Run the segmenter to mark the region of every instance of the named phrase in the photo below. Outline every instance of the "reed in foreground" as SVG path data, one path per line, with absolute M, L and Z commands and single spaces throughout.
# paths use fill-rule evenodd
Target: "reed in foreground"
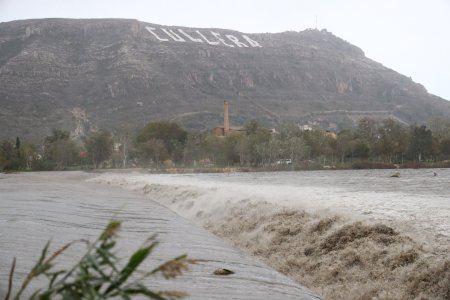
M 182 291 L 154 291 L 147 288 L 143 283 L 145 279 L 155 276 L 161 276 L 167 279 L 172 279 L 187 271 L 190 264 L 194 264 L 197 262 L 184 255 L 166 262 L 154 269 L 146 272 L 138 271 L 138 267 L 144 262 L 158 244 L 154 236 L 147 239 L 143 245 L 131 255 L 126 264 L 122 265 L 114 252 L 116 244 L 117 235 L 122 223 L 118 221 L 111 221 L 106 227 L 101 234 L 93 243 L 86 240 L 71 241 L 49 256 L 49 249 L 50 243 L 48 242 L 42 251 L 40 258 L 25 278 L 16 293 L 13 292 L 13 280 L 16 263 L 15 257 L 10 271 L 8 289 L 5 300 L 14 299 L 20 299 L 31 282 L 39 277 L 45 277 L 48 282 L 46 286 L 26 294 L 31 294 L 30 299 L 51 299 L 55 298 L 68 299 L 108 299 L 115 298 L 130 299 L 134 296 L 138 295 L 153 299 L 179 299 L 188 295 Z M 86 253 L 69 269 L 55 270 L 54 261 L 75 243 L 85 243 L 87 247 Z

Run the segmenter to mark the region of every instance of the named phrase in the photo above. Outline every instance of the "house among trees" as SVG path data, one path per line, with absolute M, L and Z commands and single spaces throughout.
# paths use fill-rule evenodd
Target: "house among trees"
M 245 129 L 242 127 L 230 127 L 229 116 L 229 108 L 228 101 L 224 101 L 224 122 L 223 126 L 220 126 L 216 127 L 211 130 L 211 134 L 215 136 L 227 136 L 233 134 L 241 134 L 245 133 Z

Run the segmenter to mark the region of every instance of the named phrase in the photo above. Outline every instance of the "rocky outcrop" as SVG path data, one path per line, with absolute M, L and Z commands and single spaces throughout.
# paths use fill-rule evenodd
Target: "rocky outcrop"
M 408 123 L 425 121 L 432 116 L 450 116 L 450 102 L 429 94 L 420 84 L 365 57 L 363 51 L 326 31 L 311 30 L 270 34 L 244 34 L 236 31 L 217 29 L 199 29 L 164 26 L 131 20 L 115 19 L 75 20 L 69 19 L 43 19 L 0 23 L 0 138 L 16 136 L 38 140 L 55 128 L 65 128 L 80 136 L 93 128 L 104 128 L 112 130 L 124 122 L 137 128 L 152 120 L 163 119 L 174 119 L 190 128 L 203 129 L 219 124 L 223 99 L 230 102 L 231 122 L 237 125 L 251 118 L 255 118 L 270 126 L 285 120 L 304 121 L 305 116 L 331 111 L 384 112 Z

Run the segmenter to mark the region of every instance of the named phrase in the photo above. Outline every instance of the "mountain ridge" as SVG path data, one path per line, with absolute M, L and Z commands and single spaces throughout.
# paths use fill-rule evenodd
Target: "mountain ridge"
M 69 129 L 74 136 L 81 137 L 98 128 L 115 130 L 123 123 L 135 129 L 150 121 L 162 119 L 173 119 L 190 129 L 208 129 L 220 123 L 223 99 L 230 102 L 230 116 L 233 124 L 240 125 L 250 119 L 256 118 L 268 127 L 284 121 L 305 122 L 336 130 L 354 120 L 341 113 L 332 116 L 332 111 L 346 111 L 357 114 L 384 111 L 406 123 L 421 123 L 432 117 L 450 117 L 450 102 L 428 93 L 422 85 L 366 57 L 362 50 L 325 30 L 288 31 L 279 33 L 242 33 L 235 30 L 165 26 L 128 19 L 65 19 L 54 18 L 12 21 L 0 24 L 0 138 L 18 136 L 38 140 L 55 128 Z

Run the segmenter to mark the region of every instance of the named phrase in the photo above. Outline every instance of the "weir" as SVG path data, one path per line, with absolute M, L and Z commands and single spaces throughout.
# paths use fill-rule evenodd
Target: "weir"
M 252 172 L 217 174 L 149 174 L 145 172 L 102 173 L 91 181 L 124 188 L 144 194 L 187 219 L 230 242 L 297 281 L 319 292 L 326 299 L 366 299 L 367 291 L 391 299 L 414 299 L 423 294 L 426 299 L 443 299 L 448 293 L 447 279 L 450 271 L 448 258 L 450 237 L 448 190 L 443 189 L 450 176 L 448 169 L 439 171 L 439 176 L 433 176 L 429 170 L 402 170 L 402 177 L 394 180 L 389 177 L 391 170 L 361 170 L 298 172 Z M 424 289 L 416 290 L 417 283 L 422 281 L 428 284 Z M 378 191 L 373 193 L 375 183 L 380 183 Z M 402 262 L 405 256 L 411 258 L 406 265 Z M 399 276 L 399 271 L 407 277 Z
M 13 257 L 17 257 L 15 288 L 37 260 L 47 240 L 52 239 L 51 252 L 70 241 L 82 238 L 93 240 L 101 231 L 110 218 L 123 220 L 123 227 L 118 239 L 119 257 L 125 257 L 140 246 L 145 239 L 156 232 L 160 244 L 144 268 L 151 269 L 166 260 L 186 253 L 191 258 L 205 260 L 192 266 L 190 271 L 175 280 L 153 279 L 145 283 L 149 288 L 184 291 L 190 294 L 190 299 L 319 299 L 314 294 L 286 277 L 254 259 L 164 207 L 135 193 L 118 188 L 85 182 L 94 175 L 80 172 L 48 172 L 42 173 L 12 174 L 8 175 L 0 174 L 0 237 L 2 241 L 0 249 L 0 286 L 0 299 L 4 296 L 9 276 L 5 270 L 9 270 Z M 70 247 L 57 266 L 67 267 L 77 260 L 83 249 Z M 235 274 L 224 276 L 214 275 L 214 271 L 221 268 L 232 270 Z

